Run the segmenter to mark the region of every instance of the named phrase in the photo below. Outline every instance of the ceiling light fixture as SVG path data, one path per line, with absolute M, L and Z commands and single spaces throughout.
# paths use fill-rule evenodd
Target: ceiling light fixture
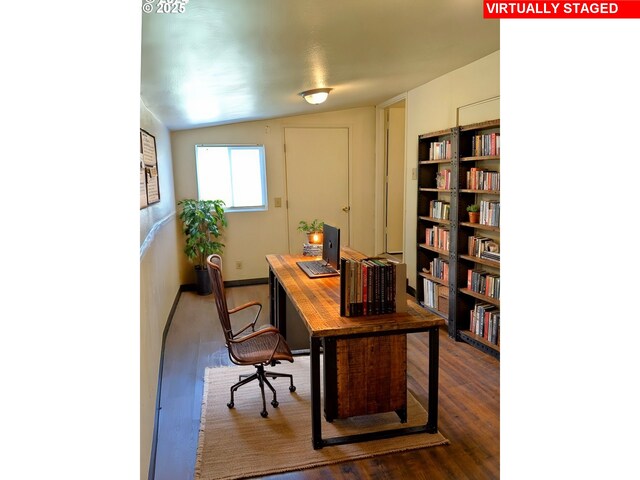
M 332 88 L 317 88 L 301 92 L 299 95 L 303 97 L 308 103 L 314 105 L 323 103 L 327 99 L 328 95 Z

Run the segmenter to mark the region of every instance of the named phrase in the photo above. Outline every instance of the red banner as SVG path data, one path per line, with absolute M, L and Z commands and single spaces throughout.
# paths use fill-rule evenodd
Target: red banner
M 535 1 L 531 2 L 519 1 L 498 1 L 484 0 L 483 11 L 483 17 L 488 19 L 503 18 L 593 18 L 640 18 L 640 0 L 630 0 L 614 2 L 599 2 L 595 1 L 577 2 L 559 1 L 555 2 L 549 1 Z

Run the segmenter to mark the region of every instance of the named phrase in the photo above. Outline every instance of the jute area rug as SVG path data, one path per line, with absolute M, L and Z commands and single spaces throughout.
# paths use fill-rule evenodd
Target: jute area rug
M 423 433 L 359 443 L 327 447 L 317 450 L 312 449 L 311 437 L 310 370 L 308 357 L 295 357 L 294 364 L 284 362 L 272 370 L 294 375 L 295 393 L 288 392 L 289 381 L 285 378 L 269 379 L 277 392 L 278 408 L 271 407 L 271 392 L 265 388 L 269 416 L 263 419 L 259 413 L 262 409 L 261 398 L 257 380 L 243 386 L 235 393 L 235 409 L 228 408 L 230 386 L 237 382 L 239 374 L 254 372 L 254 367 L 222 367 L 206 369 L 201 418 L 194 479 L 203 480 L 248 478 L 303 469 L 397 452 L 448 444 L 448 440 L 439 433 L 433 434 Z M 393 428 L 425 424 L 427 415 L 425 409 L 408 393 L 408 422 L 400 425 L 398 416 L 394 413 L 354 417 L 329 423 L 322 419 L 322 438 L 385 428 Z

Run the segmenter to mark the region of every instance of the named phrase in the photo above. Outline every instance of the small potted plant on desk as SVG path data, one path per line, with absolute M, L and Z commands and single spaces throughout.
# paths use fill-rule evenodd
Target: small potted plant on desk
M 207 295 L 211 293 L 212 289 L 206 263 L 206 259 L 209 255 L 222 252 L 224 244 L 216 240 L 221 236 L 223 227 L 227 226 L 224 208 L 225 203 L 221 200 L 204 200 L 184 199 L 177 204 L 183 208 L 178 218 L 183 221 L 183 231 L 186 236 L 186 243 L 184 251 L 190 261 L 194 262 L 197 281 L 197 294 L 202 295 Z
M 299 221 L 298 229 L 299 231 L 307 234 L 308 239 L 308 243 L 313 244 L 322 244 L 323 240 L 323 228 L 324 222 L 317 219 L 315 219 L 310 223 L 303 220 Z
M 479 221 L 479 206 L 476 204 L 471 204 L 473 205 L 469 205 L 466 209 L 469 215 L 469 221 L 472 223 L 478 223 Z

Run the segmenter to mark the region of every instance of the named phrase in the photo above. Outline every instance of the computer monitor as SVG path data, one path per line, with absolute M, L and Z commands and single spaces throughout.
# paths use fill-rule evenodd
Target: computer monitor
M 330 264 L 334 269 L 339 270 L 340 266 L 340 229 L 325 223 L 323 227 L 323 251 L 322 249 L 323 260 Z

